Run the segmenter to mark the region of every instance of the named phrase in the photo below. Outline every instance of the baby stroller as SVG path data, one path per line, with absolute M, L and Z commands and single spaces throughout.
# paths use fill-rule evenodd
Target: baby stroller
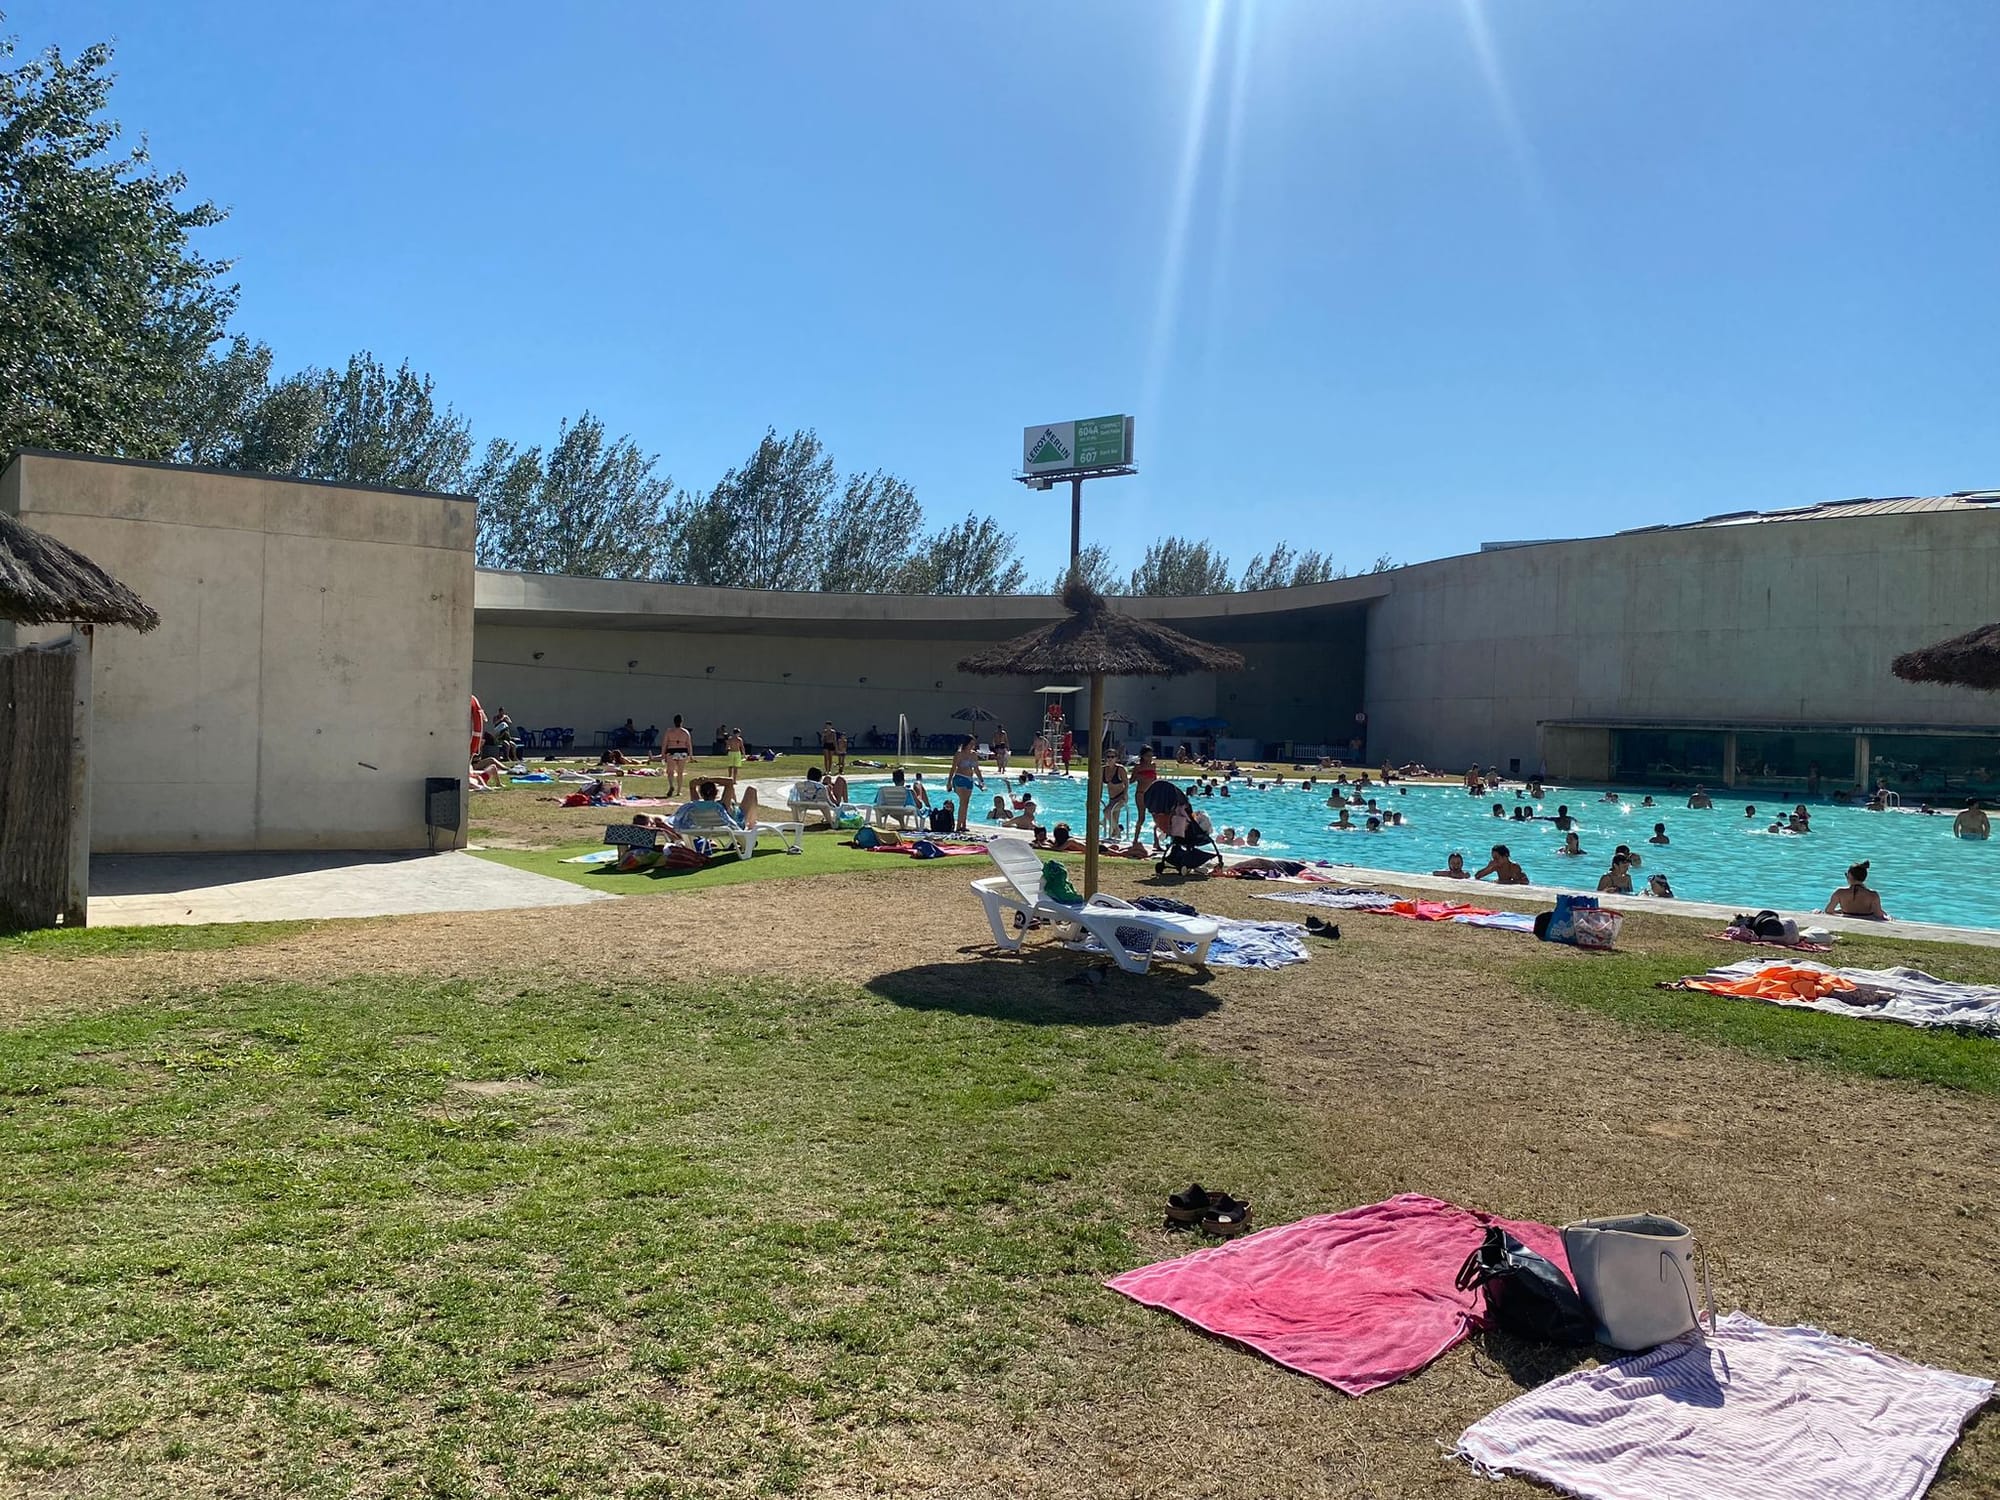
M 1156 781 L 1147 790 L 1144 801 L 1145 811 L 1159 825 L 1169 829 L 1169 847 L 1156 863 L 1156 875 L 1164 876 L 1170 868 L 1184 876 L 1202 872 L 1208 863 L 1221 859 L 1211 833 L 1195 818 L 1193 809 L 1184 792 L 1172 782 Z

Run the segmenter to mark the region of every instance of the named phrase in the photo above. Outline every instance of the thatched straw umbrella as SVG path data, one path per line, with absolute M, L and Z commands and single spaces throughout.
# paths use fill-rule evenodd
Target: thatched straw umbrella
M 1193 639 L 1169 627 L 1118 613 L 1093 589 L 1073 577 L 1060 595 L 1068 617 L 959 662 L 960 670 L 983 675 L 1058 677 L 1087 674 L 1090 682 L 1090 720 L 1085 843 L 1084 895 L 1097 891 L 1104 726 L 1103 688 L 1105 676 L 1177 676 L 1196 672 L 1241 670 L 1246 663 L 1238 653 Z
M 1894 658 L 1891 669 L 1896 677 L 1913 683 L 1963 686 L 1988 691 L 2000 691 L 2000 624 L 1987 624 L 1964 634 Z
M 82 554 L 0 512 L 0 619 L 29 624 L 128 625 L 147 632 L 159 625 L 159 615 L 130 590 Z

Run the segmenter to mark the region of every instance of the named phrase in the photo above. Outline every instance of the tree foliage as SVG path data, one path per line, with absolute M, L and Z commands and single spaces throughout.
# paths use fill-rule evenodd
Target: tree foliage
M 1075 570 L 1086 584 L 1101 594 L 1119 593 L 1125 580 L 1115 569 L 1108 547 L 1101 543 L 1090 543 L 1081 548 L 1075 563 Z M 1070 579 L 1072 568 L 1066 565 L 1056 571 L 1045 592 L 1058 595 Z
M 679 515 L 671 479 L 655 473 L 657 457 L 643 454 L 626 436 L 607 442 L 603 423 L 586 410 L 573 424 L 565 422 L 547 455 L 540 447 L 520 449 L 502 440 L 492 441 L 469 479 L 479 505 L 478 561 L 487 567 L 588 577 L 656 579 L 671 576 L 677 551 Z
M 897 476 L 879 471 L 849 477 L 840 496 L 831 504 L 824 525 L 824 547 L 819 586 L 822 591 L 863 593 L 887 591 L 895 587 L 911 553 L 912 540 L 920 535 L 924 513 L 912 487 Z
M 118 124 L 105 115 L 111 82 L 109 45 L 95 45 L 68 59 L 52 47 L 30 62 L 0 70 L 0 451 L 29 446 L 151 458 L 169 457 L 182 443 L 181 403 L 198 387 L 208 349 L 222 336 L 238 291 L 222 280 L 230 264 L 194 254 L 190 237 L 225 217 L 211 202 L 180 204 L 185 178 L 153 170 L 144 145 L 120 151 Z M 0 39 L 0 62 L 15 56 L 12 39 Z
M 812 589 L 819 585 L 824 552 L 825 512 L 838 484 L 834 463 L 812 430 L 797 431 L 782 440 L 771 428 L 742 466 L 730 469 L 707 496 L 690 511 L 680 570 L 686 582 L 733 587 L 769 589 Z
M 1148 547 L 1142 561 L 1130 574 L 1127 593 L 1137 596 L 1193 596 L 1232 592 L 1234 585 L 1230 562 L 1206 541 L 1171 536 L 1157 540 Z
M 1255 555 L 1244 569 L 1237 587 L 1244 591 L 1279 588 L 1327 581 L 1341 575 L 1330 557 L 1314 548 L 1299 552 L 1281 540 L 1268 553 Z
M 1003 531 L 995 519 L 968 513 L 961 523 L 945 526 L 919 539 L 895 584 L 899 592 L 938 595 L 984 595 L 1022 592 L 1027 578 L 1014 535 Z

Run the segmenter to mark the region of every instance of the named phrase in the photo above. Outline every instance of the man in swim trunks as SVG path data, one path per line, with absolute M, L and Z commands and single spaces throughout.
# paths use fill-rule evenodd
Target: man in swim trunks
M 1990 837 L 1989 820 L 1978 797 L 1972 797 L 1967 799 L 1966 808 L 1955 816 L 1953 824 L 1953 835 L 1957 838 L 1984 840 Z
M 957 832 L 965 832 L 968 826 L 969 803 L 975 787 L 982 791 L 986 788 L 974 738 L 966 736 L 953 756 L 949 786 L 958 799 Z
M 1832 893 L 1824 909 L 1826 913 L 1878 920 L 1889 920 L 1883 909 L 1879 895 L 1866 885 L 1870 867 L 1868 860 L 1852 865 L 1847 872 L 1848 884 Z
M 1689 809 L 1713 809 L 1712 799 L 1702 786 L 1697 785 L 1687 803 Z
M 670 798 L 680 795 L 683 781 L 692 751 L 691 733 L 687 730 L 680 714 L 674 714 L 670 727 L 663 733 L 661 745 L 661 759 L 666 771 L 667 781 L 665 795 Z
M 1525 885 L 1530 882 L 1523 869 L 1512 860 L 1508 847 L 1504 845 L 1493 845 L 1489 862 L 1471 877 L 1477 880 L 1491 874 L 1495 875 L 1497 885 Z

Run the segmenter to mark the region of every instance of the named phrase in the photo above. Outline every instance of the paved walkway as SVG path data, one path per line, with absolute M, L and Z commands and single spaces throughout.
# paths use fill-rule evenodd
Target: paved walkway
M 433 855 L 368 852 L 306 853 L 249 852 L 204 854 L 98 856 L 92 860 L 89 920 L 92 926 L 156 925 L 364 917 L 418 913 L 551 907 L 620 899 L 614 895 L 502 865 L 460 850 Z

